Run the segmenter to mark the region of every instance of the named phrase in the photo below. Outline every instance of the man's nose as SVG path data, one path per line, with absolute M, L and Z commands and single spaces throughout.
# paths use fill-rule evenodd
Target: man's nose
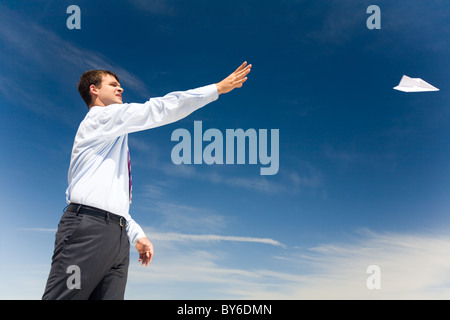
M 124 91 L 123 88 L 119 87 L 118 86 L 118 91 L 121 93 Z

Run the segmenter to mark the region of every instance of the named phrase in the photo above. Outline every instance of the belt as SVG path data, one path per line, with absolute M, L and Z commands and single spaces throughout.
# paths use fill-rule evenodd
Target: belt
M 67 210 L 70 211 L 83 214 L 85 214 L 102 218 L 106 220 L 107 219 L 117 222 L 122 227 L 126 225 L 126 219 L 122 216 L 112 213 L 108 211 L 89 206 L 73 203 L 72 203 L 68 205 Z

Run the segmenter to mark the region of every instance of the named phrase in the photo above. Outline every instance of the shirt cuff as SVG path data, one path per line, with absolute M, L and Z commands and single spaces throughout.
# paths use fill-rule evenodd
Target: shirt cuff
M 218 90 L 216 84 L 211 84 L 198 89 L 204 90 L 204 93 L 205 95 L 210 97 L 209 103 L 210 102 L 212 102 L 218 99 L 219 95 Z
M 127 235 L 132 246 L 135 246 L 138 240 L 143 237 L 147 237 L 146 236 L 144 232 L 140 226 L 132 219 L 127 222 L 126 231 L 127 231 Z

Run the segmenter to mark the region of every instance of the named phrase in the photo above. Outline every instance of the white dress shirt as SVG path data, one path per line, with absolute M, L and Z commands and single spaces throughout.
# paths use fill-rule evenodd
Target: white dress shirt
M 136 103 L 112 104 L 105 107 L 95 106 L 91 107 L 78 129 L 74 142 L 68 174 L 68 187 L 66 191 L 66 197 L 67 203 L 76 203 L 96 207 L 125 217 L 127 221 L 126 230 L 131 244 L 135 245 L 138 239 L 145 236 L 143 230 L 131 217 L 129 213 L 130 200 L 128 162 L 128 133 L 140 131 L 160 126 L 174 122 L 187 116 L 196 110 L 217 99 L 218 95 L 216 85 L 212 84 L 192 90 L 173 92 L 159 98 L 153 98 L 142 104 Z

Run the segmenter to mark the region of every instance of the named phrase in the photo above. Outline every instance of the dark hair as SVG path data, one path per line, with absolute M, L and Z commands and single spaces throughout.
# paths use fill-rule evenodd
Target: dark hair
M 90 70 L 83 73 L 80 78 L 78 85 L 78 90 L 80 95 L 85 102 L 88 108 L 92 101 L 92 97 L 90 93 L 90 86 L 93 84 L 100 89 L 103 76 L 108 74 L 112 76 L 120 83 L 118 76 L 114 72 L 105 70 Z

